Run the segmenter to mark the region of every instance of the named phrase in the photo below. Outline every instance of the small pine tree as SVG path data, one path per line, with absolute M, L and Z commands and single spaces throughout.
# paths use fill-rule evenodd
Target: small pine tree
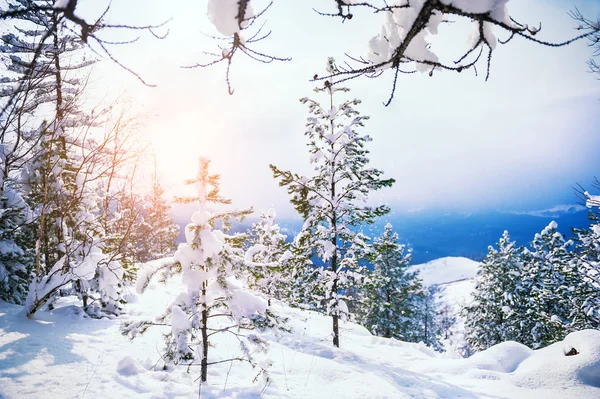
M 30 317 L 58 294 L 59 288 L 68 288 L 82 300 L 84 309 L 89 315 L 97 317 L 107 314 L 118 315 L 123 304 L 122 291 L 123 268 L 113 254 L 105 252 L 104 231 L 99 213 L 100 195 L 96 181 L 101 175 L 102 169 L 99 164 L 84 161 L 102 145 L 89 140 L 84 148 L 70 142 L 62 129 L 58 129 L 64 133 L 45 132 L 40 143 L 41 152 L 33 162 L 35 173 L 30 174 L 28 183 L 30 187 L 28 200 L 38 217 L 35 226 L 37 232 L 36 276 L 30 284 L 26 305 L 26 313 Z
M 412 298 L 417 306 L 414 312 L 414 320 L 413 329 L 407 332 L 405 340 L 409 342 L 422 342 L 428 346 L 430 346 L 439 351 L 444 350 L 439 340 L 440 332 L 438 316 L 438 302 L 437 297 L 439 290 L 436 286 L 424 286 L 422 290 Z
M 288 289 L 287 285 L 288 279 L 286 275 L 289 271 L 285 269 L 281 261 L 282 257 L 288 258 L 287 252 L 289 249 L 289 244 L 286 240 L 287 236 L 281 233 L 279 225 L 275 223 L 275 218 L 276 214 L 274 209 L 270 209 L 260 215 L 260 221 L 252 225 L 252 230 L 248 240 L 250 247 L 246 253 L 246 263 L 250 266 L 247 271 L 249 287 L 258 290 L 267 296 L 269 307 L 271 304 L 271 298 L 275 298 L 280 300 L 284 298 L 284 292 Z
M 363 297 L 360 302 L 364 303 L 360 318 L 360 322 L 375 335 L 403 340 L 410 336 L 415 324 L 416 305 L 415 301 L 422 289 L 422 285 L 417 273 L 407 271 L 410 263 L 411 253 L 404 254 L 405 245 L 398 243 L 398 234 L 393 232 L 392 224 L 387 223 L 381 237 L 375 239 L 372 245 L 372 252 L 371 257 L 374 270 L 370 273 Z
M 490 246 L 486 257 L 479 266 L 471 305 L 464 308 L 463 313 L 465 320 L 466 338 L 472 349 L 479 351 L 504 341 L 513 340 L 520 341 L 522 336 L 520 325 L 525 316 L 520 308 L 521 301 L 517 298 L 521 295 L 522 257 L 523 248 L 517 248 L 506 230 L 497 244 L 497 249 Z
M 262 373 L 267 372 L 255 359 L 256 353 L 266 349 L 266 342 L 251 332 L 259 325 L 264 325 L 266 306 L 266 301 L 242 290 L 241 285 L 233 275 L 243 267 L 244 261 L 243 243 L 245 235 L 227 235 L 222 231 L 214 228 L 218 222 L 228 229 L 230 218 L 240 219 L 251 213 L 251 209 L 231 211 L 209 212 L 209 204 L 229 204 L 230 200 L 219 196 L 219 175 L 209 174 L 209 160 L 201 157 L 198 177 L 186 183 L 195 185 L 198 191 L 196 198 L 184 198 L 184 202 L 198 201 L 199 208 L 185 229 L 186 243 L 179 246 L 174 257 L 185 288 L 159 320 L 160 325 L 168 324 L 172 329 L 166 336 L 166 346 L 163 358 L 169 363 L 190 366 L 197 365 L 201 366 L 200 379 L 201 383 L 207 382 L 207 367 L 223 361 L 211 361 L 209 350 L 215 340 L 230 333 L 239 339 L 241 355 L 227 360 L 248 362 Z M 156 323 L 147 321 L 124 324 L 123 332 L 132 338 Z M 245 335 L 239 330 L 252 331 Z M 174 270 L 171 265 L 166 265 L 169 270 Z
M 148 227 L 144 238 L 138 241 L 141 245 L 137 261 L 144 262 L 162 258 L 173 254 L 177 247 L 176 240 L 179 233 L 179 229 L 169 214 L 170 206 L 164 198 L 165 191 L 158 177 L 155 158 L 154 163 L 154 168 L 152 190 L 146 201 L 145 207 L 144 224 Z

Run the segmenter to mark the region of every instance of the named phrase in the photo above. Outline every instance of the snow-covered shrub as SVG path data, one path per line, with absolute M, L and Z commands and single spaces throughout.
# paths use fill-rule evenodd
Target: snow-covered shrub
M 267 363 L 257 358 L 266 349 L 266 342 L 256 334 L 257 326 L 264 324 L 268 301 L 248 291 L 235 276 L 246 262 L 243 247 L 244 235 L 230 235 L 214 227 L 218 222 L 227 227 L 231 218 L 240 219 L 251 213 L 251 209 L 228 211 L 211 211 L 210 204 L 230 204 L 229 200 L 219 196 L 219 176 L 208 174 L 209 159 L 201 158 L 197 179 L 189 182 L 198 190 L 196 198 L 185 198 L 185 202 L 197 201 L 200 206 L 185 229 L 186 243 L 180 244 L 174 257 L 175 266 L 166 262 L 145 273 L 139 288 L 146 286 L 152 274 L 163 270 L 180 272 L 184 289 L 156 322 L 146 321 L 127 323 L 123 326 L 123 333 L 132 338 L 154 325 L 169 325 L 164 351 L 165 367 L 171 364 L 201 367 L 200 380 L 206 383 L 208 366 L 226 361 L 239 361 L 248 363 L 257 369 L 257 373 L 266 376 Z M 224 336 L 232 336 L 238 339 L 240 354 L 230 359 L 210 359 L 209 348 L 215 345 Z

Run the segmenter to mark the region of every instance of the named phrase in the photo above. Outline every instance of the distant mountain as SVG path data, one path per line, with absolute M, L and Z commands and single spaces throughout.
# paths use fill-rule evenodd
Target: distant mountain
M 586 208 L 578 205 L 560 205 L 546 210 L 522 212 L 514 211 L 495 211 L 464 213 L 453 212 L 451 213 L 422 211 L 409 213 L 394 213 L 363 230 L 365 234 L 374 237 L 382 233 L 385 223 L 390 222 L 399 234 L 401 241 L 413 250 L 413 264 L 425 263 L 431 260 L 450 256 L 455 257 L 464 257 L 479 261 L 486 255 L 488 246 L 496 243 L 504 230 L 508 230 L 512 239 L 520 245 L 528 245 L 532 240 L 535 233 L 539 232 L 553 220 L 557 222 L 561 233 L 570 236 L 572 227 L 585 227 L 589 225 Z M 195 209 L 195 204 L 174 206 L 172 214 L 181 228 L 180 241 L 184 241 L 183 230 Z M 301 229 L 302 221 L 298 219 L 279 219 L 278 222 L 288 236 L 292 237 Z M 249 228 L 256 219 L 250 218 L 243 223 L 234 225 L 234 231 L 243 231 Z
M 589 225 L 587 210 L 583 208 L 575 208 L 568 212 L 556 212 L 551 215 L 544 213 L 537 214 L 494 211 L 470 213 L 428 213 L 424 212 L 390 215 L 388 220 L 399 234 L 401 241 L 405 242 L 413 251 L 413 264 L 424 263 L 434 259 L 450 256 L 460 256 L 480 261 L 486 255 L 488 246 L 496 243 L 501 236 L 504 230 L 508 230 L 512 238 L 519 245 L 528 245 L 532 240 L 535 234 L 539 232 L 553 220 L 557 222 L 561 233 L 570 236 L 572 227 L 582 228 Z M 367 234 L 372 236 L 380 234 L 386 221 L 381 221 L 370 228 Z

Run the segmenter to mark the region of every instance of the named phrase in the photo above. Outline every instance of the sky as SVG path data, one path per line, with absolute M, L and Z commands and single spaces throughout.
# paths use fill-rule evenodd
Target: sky
M 371 164 L 397 180 L 394 187 L 375 193 L 372 201 L 388 203 L 397 212 L 437 209 L 465 211 L 496 209 L 527 212 L 577 202 L 572 186 L 590 184 L 599 169 L 600 81 L 587 71 L 586 61 L 593 52 L 584 40 L 563 48 L 548 48 L 517 39 L 495 50 L 490 79 L 468 72 L 400 75 L 393 103 L 386 108 L 383 104 L 390 94 L 392 77 L 389 72 L 377 79 L 358 79 L 348 83 L 352 96 L 361 99 L 360 112 L 371 117 L 363 131 L 371 136 Z M 219 35 L 206 17 L 206 2 L 144 0 L 114 1 L 108 18 L 114 23 L 153 24 L 171 18 L 168 37 L 162 41 L 146 35 L 134 44 L 119 46 L 113 50 L 118 59 L 157 87 L 145 87 L 136 78 L 108 61 L 97 63 L 90 85 L 92 95 L 113 100 L 118 94 L 130 103 L 131 114 L 139 115 L 144 134 L 153 144 L 157 154 L 159 172 L 170 193 L 184 193 L 183 181 L 194 176 L 199 155 L 211 157 L 213 171 L 221 174 L 223 194 L 232 198 L 235 205 L 259 210 L 274 207 L 279 215 L 293 216 L 287 192 L 272 178 L 268 164 L 301 173 L 311 173 L 303 132 L 308 109 L 297 100 L 305 95 L 319 100 L 309 79 L 316 73 L 322 74 L 328 55 L 345 62 L 345 54 L 366 55 L 368 40 L 379 32 L 383 16 L 360 12 L 347 22 L 315 14 L 312 7 L 325 10 L 335 3 L 321 0 L 277 1 L 265 15 L 265 28 L 273 33 L 255 49 L 279 57 L 291 57 L 293 61 L 262 64 L 244 57 L 235 58 L 230 72 L 235 95 L 228 95 L 225 80 L 225 64 L 187 70 L 180 66 L 212 60 L 202 52 L 218 51 L 218 42 L 204 35 Z M 543 22 L 539 38 L 557 42 L 576 36 L 575 23 L 566 13 L 576 6 L 591 18 L 600 14 L 600 1 L 510 0 L 508 5 L 511 15 L 532 25 Z M 469 44 L 468 23 L 445 24 L 432 44 L 440 55 L 456 59 Z M 93 15 L 102 3 L 89 0 L 81 6 L 82 15 Z M 257 10 L 265 1 L 255 1 Z

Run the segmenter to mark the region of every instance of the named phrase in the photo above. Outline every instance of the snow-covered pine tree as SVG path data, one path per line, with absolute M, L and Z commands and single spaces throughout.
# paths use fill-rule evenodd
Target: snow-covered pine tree
M 524 312 L 521 325 L 525 335 L 518 341 L 534 348 L 540 348 L 561 340 L 570 332 L 571 299 L 573 295 L 569 288 L 567 278 L 571 268 L 570 259 L 572 255 L 569 250 L 572 245 L 572 241 L 565 241 L 564 237 L 558 232 L 556 222 L 552 221 L 542 232 L 536 234 L 530 248 L 523 251 L 523 261 L 522 282 L 523 292 L 529 295 L 523 299 L 521 306 Z
M 183 199 L 184 203 L 198 201 L 199 208 L 185 229 L 186 243 L 180 245 L 175 254 L 176 267 L 165 263 L 164 267 L 172 271 L 179 268 L 185 288 L 157 322 L 143 321 L 123 324 L 123 333 L 132 338 L 154 325 L 168 325 L 171 331 L 166 335 L 166 346 L 163 357 L 167 363 L 201 367 L 200 378 L 201 383 L 207 382 L 207 371 L 209 366 L 230 361 L 247 362 L 264 374 L 266 365 L 256 360 L 256 355 L 265 348 L 266 343 L 252 331 L 264 320 L 267 304 L 265 300 L 246 291 L 233 275 L 244 265 L 245 257 L 243 248 L 244 234 L 228 235 L 221 230 L 215 229 L 215 224 L 220 223 L 227 229 L 230 219 L 240 219 L 252 212 L 251 208 L 231 211 L 210 211 L 210 204 L 229 204 L 230 200 L 221 197 L 219 193 L 219 175 L 209 173 L 209 159 L 201 158 L 197 179 L 186 182 L 197 188 L 197 197 Z M 228 337 L 234 337 L 240 345 L 241 354 L 230 359 L 211 359 L 208 349 Z M 144 276 L 146 282 L 150 276 Z
M 149 236 L 150 228 L 143 215 L 143 200 L 140 195 L 131 191 L 126 184 L 116 192 L 110 194 L 106 191 L 103 198 L 106 206 L 102 211 L 100 216 L 103 222 L 104 242 L 104 251 L 110 254 L 121 263 L 124 270 L 124 281 L 135 281 L 137 272 L 136 265 L 140 260 L 140 252 L 144 252 L 146 245 L 146 240 Z
M 165 191 L 159 179 L 157 171 L 156 158 L 154 160 L 154 170 L 152 178 L 152 190 L 146 199 L 144 215 L 144 223 L 149 229 L 146 233 L 144 239 L 140 240 L 141 247 L 138 256 L 139 262 L 146 262 L 172 255 L 177 247 L 176 240 L 179 233 L 179 227 L 174 223 L 173 219 L 169 214 L 170 206 L 164 197 Z
M 572 313 L 570 317 L 573 330 L 579 330 L 589 328 L 596 329 L 600 328 L 600 197 L 584 191 L 587 207 L 589 208 L 588 215 L 590 226 L 584 229 L 574 229 L 576 247 L 571 261 L 575 263 L 571 269 L 577 272 L 581 278 L 574 287 L 574 297 L 571 305 Z
M 366 166 L 369 162 L 365 146 L 371 139 L 368 135 L 358 134 L 357 129 L 363 127 L 367 116 L 362 116 L 353 108 L 361 102 L 357 99 L 347 100 L 336 106 L 333 101 L 334 94 L 348 92 L 348 88 L 336 87 L 328 80 L 322 88 L 316 88 L 315 92 L 324 92 L 329 98 L 328 104 L 324 107 L 314 100 L 302 97 L 301 102 L 308 105 L 310 114 L 305 135 L 309 141 L 310 162 L 314 164 L 315 173 L 312 177 L 295 174 L 270 165 L 275 179 L 280 179 L 280 185 L 287 187 L 293 205 L 305 221 L 305 229 L 309 230 L 309 238 L 313 241 L 314 254 L 320 261 L 321 268 L 318 279 L 322 304 L 327 314 L 332 316 L 333 345 L 339 347 L 339 320 L 348 314 L 345 291 L 346 287 L 356 285 L 361 279 L 359 260 L 368 249 L 364 236 L 352 229 L 358 226 L 374 222 L 375 218 L 390 212 L 386 205 L 372 207 L 366 204 L 370 192 L 393 185 L 394 179 L 381 179 L 383 171 Z M 334 60 L 329 58 L 326 72 L 330 74 L 337 71 Z
M 438 317 L 438 298 L 439 288 L 436 286 L 423 286 L 422 290 L 418 294 L 413 297 L 416 307 L 414 314 L 415 323 L 413 324 L 414 328 L 406 333 L 405 340 L 409 342 L 421 342 L 439 351 L 444 350 L 439 340 L 440 332 Z
M 288 252 L 290 244 L 286 241 L 287 236 L 281 233 L 281 228 L 275 222 L 276 215 L 275 210 L 271 208 L 266 212 L 261 213 L 259 222 L 253 224 L 248 240 L 249 248 L 246 252 L 246 262 L 248 265 L 247 276 L 249 287 L 258 290 L 267 296 L 269 307 L 273 298 L 281 300 L 284 299 L 284 293 L 289 287 L 291 269 L 287 269 L 281 260 L 287 260 L 289 256 Z
M 374 268 L 368 279 L 361 302 L 363 303 L 363 310 L 360 314 L 360 322 L 375 335 L 403 340 L 410 336 L 416 323 L 415 316 L 417 309 L 416 299 L 422 290 L 422 285 L 417 273 L 408 271 L 411 257 L 411 253 L 404 253 L 405 245 L 398 243 L 398 234 L 394 232 L 391 224 L 387 223 L 381 236 L 375 239 L 372 245 L 371 262 Z
M 294 237 L 287 250 L 279 260 L 282 272 L 281 297 L 280 299 L 292 307 L 296 307 L 307 310 L 313 310 L 317 311 L 321 309 L 321 290 L 318 283 L 318 278 L 320 269 L 314 265 L 312 259 L 314 248 L 313 238 L 309 229 L 302 228 Z
M 442 304 L 439 308 L 437 314 L 438 323 L 441 339 L 448 340 L 454 333 L 453 328 L 456 323 L 456 318 L 453 313 L 452 308 L 450 304 Z
M 478 351 L 486 349 L 501 342 L 512 340 L 521 341 L 522 335 L 521 324 L 525 315 L 520 307 L 522 302 L 519 297 L 524 294 L 521 287 L 522 269 L 522 248 L 517 247 L 514 241 L 510 241 L 509 231 L 505 231 L 496 245 L 497 249 L 490 246 L 486 257 L 479 266 L 472 303 L 463 309 L 463 316 L 465 320 L 466 338 L 472 349 Z
M 32 277 L 34 256 L 32 234 L 30 227 L 30 210 L 20 194 L 6 183 L 0 185 L 1 194 L 0 199 L 0 299 L 13 303 L 22 304 L 25 300 L 29 283 Z

